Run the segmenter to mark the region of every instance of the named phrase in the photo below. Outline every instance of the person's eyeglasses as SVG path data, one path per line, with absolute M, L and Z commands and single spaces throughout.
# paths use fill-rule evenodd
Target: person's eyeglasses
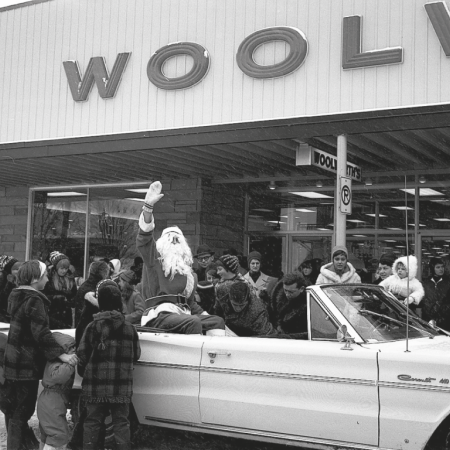
M 210 256 L 202 256 L 198 257 L 198 261 L 201 262 L 209 260 L 209 258 L 212 256 L 208 255 Z

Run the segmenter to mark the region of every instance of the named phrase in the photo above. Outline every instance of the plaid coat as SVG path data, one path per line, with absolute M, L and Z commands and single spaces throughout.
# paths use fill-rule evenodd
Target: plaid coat
M 124 315 L 117 311 L 105 311 L 94 315 L 94 320 L 85 330 L 77 351 L 79 359 L 78 370 L 79 375 L 83 377 L 82 386 L 82 396 L 88 403 L 129 403 L 132 397 L 133 377 L 133 363 L 139 359 L 141 352 L 137 333 L 133 325 L 125 321 Z
M 49 328 L 49 319 L 48 315 L 49 301 L 42 293 L 28 286 L 21 286 L 12 291 L 9 298 L 8 309 L 11 319 L 7 345 L 5 350 L 4 369 L 6 379 L 17 380 L 37 380 L 41 379 L 46 362 L 54 360 L 64 353 L 64 349 L 57 343 Z

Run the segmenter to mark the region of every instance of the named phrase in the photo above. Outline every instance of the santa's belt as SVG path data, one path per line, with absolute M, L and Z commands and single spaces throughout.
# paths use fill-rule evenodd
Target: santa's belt
M 186 306 L 186 297 L 180 294 L 166 294 L 164 295 L 160 295 L 153 297 L 151 297 L 145 300 L 146 309 L 155 307 L 163 303 L 170 303 L 181 306 Z

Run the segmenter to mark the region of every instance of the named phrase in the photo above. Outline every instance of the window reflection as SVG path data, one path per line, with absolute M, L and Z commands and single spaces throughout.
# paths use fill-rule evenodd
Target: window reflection
M 78 189 L 69 191 L 36 192 L 34 196 L 32 229 L 31 258 L 45 261 L 53 250 L 57 250 L 67 255 L 79 276 L 83 274 L 86 215 L 86 203 L 87 193 L 86 189 Z

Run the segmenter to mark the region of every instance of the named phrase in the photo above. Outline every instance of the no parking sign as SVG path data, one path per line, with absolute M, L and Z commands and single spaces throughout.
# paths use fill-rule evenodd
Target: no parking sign
M 340 209 L 341 213 L 346 214 L 352 214 L 352 182 L 351 178 L 345 177 L 340 177 Z

